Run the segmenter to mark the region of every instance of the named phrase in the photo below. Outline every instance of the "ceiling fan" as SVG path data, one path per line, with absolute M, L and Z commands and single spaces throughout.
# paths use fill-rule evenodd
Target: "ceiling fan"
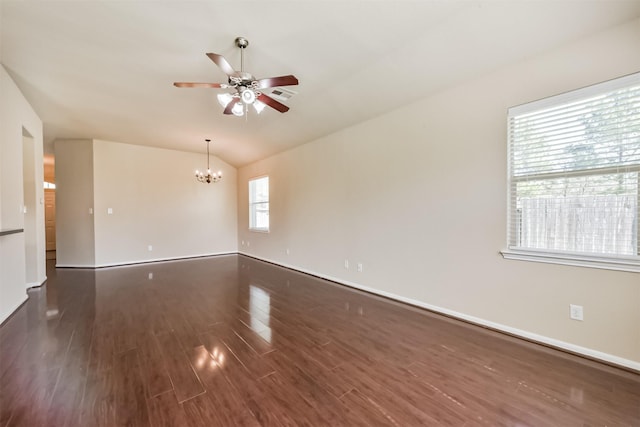
M 249 105 L 253 105 L 258 114 L 268 105 L 281 113 L 287 112 L 290 108 L 260 91 L 264 89 L 283 86 L 298 85 L 298 79 L 292 75 L 288 75 L 261 79 L 257 79 L 249 73 L 244 71 L 244 50 L 249 44 L 248 40 L 243 37 L 237 37 L 234 42 L 241 52 L 241 64 L 240 71 L 236 71 L 222 55 L 211 53 L 206 54 L 228 77 L 228 83 L 206 83 L 184 82 L 175 82 L 174 86 L 181 88 L 219 88 L 223 89 L 232 88 L 237 92 L 230 93 L 226 92 L 217 95 L 218 100 L 224 109 L 223 113 L 241 116 L 247 113 Z

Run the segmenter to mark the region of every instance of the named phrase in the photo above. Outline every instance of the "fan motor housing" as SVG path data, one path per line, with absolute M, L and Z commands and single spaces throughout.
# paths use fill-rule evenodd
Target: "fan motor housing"
M 249 46 L 249 42 L 246 38 L 242 37 L 238 37 L 235 39 L 235 43 L 237 47 L 243 49 Z
M 250 86 L 255 79 L 254 76 L 249 73 L 240 71 L 235 71 L 229 78 L 229 84 L 237 84 L 241 86 Z

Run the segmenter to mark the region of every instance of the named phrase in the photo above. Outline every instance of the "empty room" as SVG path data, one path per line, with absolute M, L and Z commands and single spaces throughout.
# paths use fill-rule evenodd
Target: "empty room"
M 640 0 L 397 0 L 220 1 L 0 0 L 0 426 L 640 426 Z

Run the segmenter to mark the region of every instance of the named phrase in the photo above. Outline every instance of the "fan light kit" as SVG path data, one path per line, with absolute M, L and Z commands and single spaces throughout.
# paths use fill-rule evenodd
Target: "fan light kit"
M 235 89 L 235 92 L 225 92 L 217 95 L 218 102 L 224 109 L 223 113 L 229 115 L 242 116 L 247 114 L 250 106 L 259 114 L 268 106 L 284 113 L 290 108 L 260 91 L 264 89 L 283 86 L 298 85 L 298 80 L 295 76 L 291 75 L 260 79 L 256 79 L 253 75 L 244 71 L 244 50 L 249 44 L 248 40 L 243 37 L 236 37 L 235 42 L 241 53 L 241 64 L 240 71 L 236 71 L 222 55 L 211 53 L 206 54 L 228 77 L 228 83 L 209 83 L 175 82 L 174 86 L 182 88 L 202 87 L 207 88 Z
M 210 139 L 206 139 L 207 145 L 207 168 L 206 173 L 202 172 L 198 170 L 195 171 L 195 176 L 198 181 L 204 183 L 212 183 L 210 182 L 216 183 L 222 179 L 222 174 L 220 170 L 216 173 L 212 173 L 209 164 L 209 149 Z

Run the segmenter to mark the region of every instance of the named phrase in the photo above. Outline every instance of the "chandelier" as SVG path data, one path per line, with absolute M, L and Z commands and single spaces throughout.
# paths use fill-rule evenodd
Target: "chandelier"
M 217 182 L 222 179 L 222 174 L 220 170 L 216 173 L 212 173 L 210 168 L 209 161 L 209 149 L 210 139 L 204 139 L 207 143 L 207 168 L 206 173 L 198 170 L 195 171 L 195 175 L 196 179 L 200 182 L 205 183 Z

